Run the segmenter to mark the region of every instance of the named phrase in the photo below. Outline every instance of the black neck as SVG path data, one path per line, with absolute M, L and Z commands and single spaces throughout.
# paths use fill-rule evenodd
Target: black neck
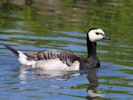
M 87 48 L 88 54 L 88 58 L 92 56 L 95 57 L 97 57 L 96 52 L 96 42 L 94 42 L 94 43 L 89 40 L 88 33 L 86 39 L 87 37 Z

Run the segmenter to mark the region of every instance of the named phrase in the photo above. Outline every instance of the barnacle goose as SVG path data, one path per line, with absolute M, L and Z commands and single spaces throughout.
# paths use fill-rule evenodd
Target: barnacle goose
M 81 55 L 77 53 L 67 51 L 59 50 L 50 50 L 38 51 L 30 53 L 24 53 L 21 51 L 19 51 L 7 45 L 3 45 L 8 49 L 11 50 L 18 58 L 18 60 L 22 65 L 29 66 L 32 68 L 36 68 L 46 70 L 63 70 L 70 71 L 75 70 L 86 69 L 94 67 L 100 67 L 100 63 L 96 53 L 96 43 L 97 41 L 105 39 L 110 40 L 110 38 L 106 35 L 105 34 L 103 30 L 99 28 L 91 28 L 87 33 L 86 39 L 87 41 L 87 47 L 88 57 L 86 58 Z

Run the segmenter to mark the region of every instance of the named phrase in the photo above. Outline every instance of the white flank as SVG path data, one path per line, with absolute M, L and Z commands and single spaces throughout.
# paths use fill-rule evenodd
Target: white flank
M 36 62 L 37 61 L 31 60 L 32 61 L 27 60 L 27 56 L 23 53 L 24 52 L 18 51 L 19 55 L 18 62 L 19 60 L 20 64 L 28 66 L 34 67 L 34 66 Z
M 27 66 L 29 66 L 33 68 L 41 69 L 46 70 L 63 70 L 68 71 L 75 70 L 79 70 L 79 67 L 80 65 L 78 61 L 73 62 L 71 66 L 69 66 L 65 63 L 62 62 L 59 58 L 47 60 L 42 60 L 38 61 L 32 60 L 27 60 L 27 56 L 23 53 L 24 52 L 18 51 L 19 55 L 18 62 L 19 60 L 20 64 Z
M 37 61 L 34 67 L 37 68 L 45 70 L 63 70 L 68 71 L 75 70 L 79 70 L 79 65 L 80 65 L 78 61 L 72 62 L 74 63 L 70 66 L 69 66 L 61 61 L 61 60 L 57 58 L 55 59 L 45 60 Z

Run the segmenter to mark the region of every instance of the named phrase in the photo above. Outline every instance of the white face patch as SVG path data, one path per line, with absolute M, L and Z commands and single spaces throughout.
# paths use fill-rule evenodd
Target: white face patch
M 90 30 L 88 33 L 89 38 L 91 42 L 95 42 L 103 39 L 103 35 L 105 34 L 103 30 L 101 29 L 93 29 L 95 30 Z

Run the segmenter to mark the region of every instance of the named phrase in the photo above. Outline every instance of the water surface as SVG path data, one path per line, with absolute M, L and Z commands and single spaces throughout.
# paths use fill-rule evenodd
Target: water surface
M 29 2 L 25 2 L 24 0 L 17 1 L 15 0 L 11 0 L 6 2 L 0 0 L 0 13 L 1 11 L 0 20 L 0 43 L 10 45 L 15 48 L 22 51 L 27 52 L 39 50 L 54 49 L 68 50 L 80 53 L 87 57 L 86 46 L 86 33 L 89 28 L 96 27 L 100 27 L 111 37 L 111 41 L 101 41 L 97 43 L 98 45 L 97 49 L 98 56 L 101 62 L 101 69 L 92 69 L 86 72 L 78 71 L 80 72 L 71 72 L 45 71 L 35 70 L 22 66 L 18 63 L 17 58 L 11 52 L 0 45 L 0 100 L 63 100 L 119 100 L 133 100 L 133 62 L 133 44 L 132 34 L 133 30 L 132 26 L 133 14 L 131 13 L 133 8 L 133 1 L 117 0 L 118 1 L 111 0 L 107 1 L 103 0 L 81 0 L 68 0 L 64 1 L 60 0 L 41 0 Z

